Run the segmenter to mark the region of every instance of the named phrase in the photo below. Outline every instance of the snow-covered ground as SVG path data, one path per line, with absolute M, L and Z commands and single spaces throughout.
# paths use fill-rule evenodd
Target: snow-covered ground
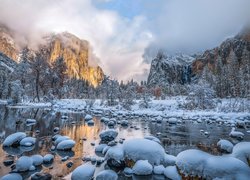
M 149 108 L 141 108 L 140 106 L 141 100 L 136 100 L 134 105 L 131 106 L 131 110 L 126 110 L 120 105 L 112 106 L 112 107 L 105 105 L 106 103 L 99 99 L 95 100 L 74 99 L 70 99 L 56 100 L 52 106 L 53 110 L 63 112 L 77 112 L 92 111 L 93 113 L 100 114 L 105 111 L 109 111 L 113 112 L 114 117 L 117 114 L 124 115 L 128 114 L 153 116 L 172 117 L 177 117 L 189 119 L 195 118 L 206 117 L 213 117 L 213 119 L 217 120 L 219 119 L 229 121 L 235 121 L 236 119 L 240 119 L 249 118 L 250 114 L 249 110 L 247 108 L 243 109 L 245 111 L 234 111 L 239 105 L 243 106 L 238 102 L 243 102 L 246 107 L 250 106 L 250 100 L 245 99 L 237 102 L 237 100 L 222 99 L 221 98 L 217 104 L 216 108 L 207 110 L 189 110 L 182 108 L 182 104 L 185 103 L 185 97 L 180 96 L 178 97 L 169 97 L 164 100 L 151 100 L 149 103 Z

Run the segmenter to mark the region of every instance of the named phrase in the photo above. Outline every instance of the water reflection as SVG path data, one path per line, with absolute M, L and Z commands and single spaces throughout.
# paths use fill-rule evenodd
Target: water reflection
M 71 172 L 78 166 L 83 163 L 82 158 L 85 156 L 97 156 L 94 151 L 94 147 L 91 143 L 99 144 L 99 135 L 100 131 L 109 128 L 100 122 L 99 118 L 94 118 L 94 126 L 88 126 L 85 122 L 83 118 L 86 114 L 77 113 L 63 114 L 65 113 L 54 112 L 49 109 L 9 109 L 5 107 L 0 107 L 0 138 L 2 140 L 10 134 L 19 131 L 25 132 L 29 135 L 37 138 L 36 144 L 32 147 L 24 148 L 25 147 L 13 148 L 0 148 L 0 162 L 10 158 L 9 155 L 13 156 L 15 160 L 22 155 L 30 156 L 36 154 L 44 155 L 48 153 L 51 153 L 55 155 L 54 164 L 39 167 L 36 171 L 41 171 L 48 172 L 53 175 L 54 179 L 60 179 Z M 195 123 L 188 121 L 174 125 L 169 125 L 165 120 L 161 123 L 154 123 L 150 121 L 150 118 L 137 118 L 135 119 L 129 119 L 129 127 L 122 127 L 118 124 L 115 128 L 119 131 L 118 140 L 122 138 L 128 139 L 141 137 L 152 134 L 158 137 L 162 142 L 167 152 L 171 154 L 176 155 L 183 150 L 191 148 L 197 148 L 197 144 L 202 143 L 209 146 L 216 143 L 220 137 L 228 139 L 228 135 L 231 129 L 230 127 L 224 126 L 218 126 L 215 124 Z M 59 127 L 61 135 L 67 135 L 77 143 L 72 151 L 52 151 L 50 150 L 52 146 L 51 138 L 54 134 L 54 127 Z M 12 168 L 1 165 L 0 172 L 0 176 L 9 173 Z M 26 126 L 25 120 L 29 118 L 36 119 L 37 123 L 33 126 Z M 212 133 L 208 136 L 201 135 L 200 130 L 202 129 Z M 97 168 L 96 173 L 97 173 L 106 166 L 103 164 Z M 73 166 L 69 168 L 65 165 L 70 161 L 73 162 Z M 61 159 L 66 156 L 70 156 L 69 160 L 63 162 Z M 29 177 L 33 172 L 29 172 L 22 175 L 25 177 Z M 245 140 L 250 140 L 249 134 L 246 134 Z M 128 179 L 121 175 L 119 179 Z M 67 116 L 68 118 L 62 118 L 62 116 Z M 138 179 L 138 177 L 133 177 L 133 179 Z M 39 130 L 39 134 L 35 132 Z M 163 177 L 159 177 L 155 179 L 161 178 Z

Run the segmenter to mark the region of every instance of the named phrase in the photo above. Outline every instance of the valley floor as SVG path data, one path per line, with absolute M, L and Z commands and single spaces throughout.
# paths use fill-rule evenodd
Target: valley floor
M 58 112 L 79 112 L 90 111 L 97 114 L 101 114 L 105 111 L 111 113 L 114 117 L 118 115 L 123 115 L 132 114 L 140 116 L 146 115 L 155 117 L 159 116 L 168 117 L 174 117 L 186 119 L 192 119 L 196 120 L 201 119 L 205 117 L 209 117 L 210 119 L 226 121 L 230 122 L 238 120 L 243 120 L 245 119 L 250 120 L 250 99 L 216 99 L 216 107 L 212 109 L 198 109 L 188 110 L 182 107 L 184 106 L 186 97 L 182 96 L 178 96 L 176 97 L 169 97 L 163 100 L 151 100 L 148 104 L 148 108 L 144 108 L 140 106 L 141 102 L 140 100 L 135 100 L 133 105 L 130 108 L 130 110 L 124 109 L 120 104 L 113 106 L 106 106 L 107 102 L 103 100 L 97 99 L 96 100 L 90 99 L 68 99 L 54 100 L 53 102 L 39 103 L 23 103 L 12 106 L 16 108 L 31 107 L 39 108 L 44 107 L 52 108 L 54 110 Z M 5 101 L 0 101 L 0 104 L 4 102 Z

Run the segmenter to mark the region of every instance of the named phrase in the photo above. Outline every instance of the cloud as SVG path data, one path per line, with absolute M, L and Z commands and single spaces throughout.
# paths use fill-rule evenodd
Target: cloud
M 145 66 L 142 56 L 144 50 L 149 44 L 152 38 L 151 34 L 146 28 L 146 20 L 144 16 L 136 16 L 129 19 L 121 16 L 114 10 L 99 9 L 95 7 L 91 0 L 35 0 L 27 0 L 23 1 L 17 0 L 0 0 L 0 22 L 7 25 L 16 32 L 21 44 L 29 43 L 34 45 L 41 41 L 41 38 L 43 34 L 51 31 L 58 32 L 68 31 L 83 39 L 88 40 L 93 48 L 94 53 L 100 60 L 100 64 L 105 73 L 120 80 L 127 80 L 131 78 L 136 74 L 140 73 L 144 73 L 144 71 L 141 67 Z M 107 2 L 107 0 L 102 0 L 103 2 Z
M 244 26 L 250 22 L 250 13 L 249 9 L 250 5 L 250 0 L 190 0 L 186 1 L 182 0 L 169 0 L 164 2 L 160 2 L 163 6 L 157 11 L 159 12 L 156 16 L 154 22 L 151 22 L 150 27 L 153 27 L 152 31 L 155 39 L 145 51 L 145 62 L 149 60 L 150 56 L 155 55 L 155 51 L 160 48 L 166 49 L 170 53 L 182 52 L 187 53 L 193 53 L 214 47 L 220 44 L 225 39 L 238 33 Z

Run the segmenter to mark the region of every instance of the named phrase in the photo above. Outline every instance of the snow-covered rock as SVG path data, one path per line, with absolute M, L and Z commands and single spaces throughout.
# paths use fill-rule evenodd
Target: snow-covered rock
M 154 166 L 153 170 L 154 174 L 160 175 L 164 174 L 165 167 L 162 165 L 157 165 L 159 166 Z
M 138 160 L 135 164 L 132 169 L 134 174 L 139 175 L 148 175 L 152 174 L 153 169 L 152 165 L 147 161 L 149 160 Z
M 55 157 L 51 154 L 46 154 L 43 158 L 43 163 L 48 164 L 53 162 L 54 158 Z
M 219 156 L 210 155 L 210 154 L 203 152 L 199 150 L 195 150 L 191 149 L 192 150 L 187 150 L 182 152 L 177 155 L 176 164 L 180 171 L 182 173 L 186 175 L 194 177 L 194 176 L 198 176 L 207 179 L 213 179 L 217 178 L 224 179 L 241 179 L 245 180 L 249 179 L 250 174 L 250 170 L 248 166 L 243 162 L 233 157 Z
M 171 166 L 175 165 L 176 159 L 176 157 L 172 155 L 166 154 L 165 155 L 163 164 L 166 166 Z
M 172 180 L 181 180 L 182 179 L 177 170 L 176 166 L 170 166 L 166 167 L 164 171 L 164 175 L 168 178 Z
M 160 144 L 161 144 L 161 142 L 157 137 L 151 136 L 146 136 L 143 138 L 154 141 Z
M 99 137 L 100 137 L 102 141 L 111 141 L 115 139 L 117 137 L 118 133 L 117 131 L 113 129 L 109 129 L 109 130 L 102 131 L 99 135 Z
M 43 157 L 40 155 L 33 155 L 31 156 L 33 163 L 34 166 L 38 166 L 42 164 L 43 162 Z
M 18 172 L 22 172 L 27 171 L 30 169 L 33 164 L 33 162 L 32 158 L 31 158 L 27 156 L 22 156 L 17 160 L 16 165 L 16 169 Z
M 74 180 L 92 180 L 92 179 L 94 175 L 95 170 L 95 166 L 91 165 L 83 164 L 85 165 L 82 165 L 76 168 L 72 173 L 71 179 Z
M 230 137 L 239 139 L 243 139 L 244 138 L 244 134 L 242 132 L 238 131 L 236 131 L 234 127 L 233 127 L 229 135 Z
M 36 124 L 36 120 L 34 119 L 27 119 L 26 121 L 26 125 L 29 126 L 35 125 Z
M 250 142 L 241 142 L 237 144 L 233 147 L 233 149 L 232 156 L 242 161 L 250 166 Z
M 118 178 L 118 177 L 117 173 L 112 170 L 105 170 L 101 171 L 101 172 L 97 174 L 96 179 L 97 180 L 117 180 Z
M 164 162 L 165 157 L 165 153 L 164 149 L 161 145 L 154 141 L 146 139 L 134 138 L 136 139 L 127 140 L 124 142 L 123 147 L 125 155 L 126 158 L 134 161 L 135 162 L 139 160 L 148 160 L 150 164 L 154 165 L 158 165 Z
M 22 132 L 17 132 L 15 133 L 10 135 L 4 140 L 3 145 L 4 146 L 6 146 L 19 145 L 20 141 L 27 136 L 26 135 L 26 134 Z
M 61 142 L 57 145 L 57 150 L 71 150 L 75 145 L 75 141 L 70 139 L 71 140 L 65 140 Z
M 88 114 L 83 118 L 87 121 L 92 120 L 94 118 L 90 115 Z
M 20 174 L 16 173 L 11 173 L 6 175 L 2 177 L 1 176 L 1 180 L 23 180 L 22 176 Z
M 66 140 L 70 140 L 70 137 L 66 136 L 58 136 L 55 141 L 55 145 L 57 145 L 61 142 Z
M 93 126 L 94 125 L 94 121 L 92 120 L 90 120 L 87 122 L 88 126 Z
M 112 146 L 114 147 L 110 147 L 107 152 L 105 156 L 105 159 L 110 161 L 114 161 L 119 164 L 124 160 L 124 152 L 122 147 L 120 146 Z
M 20 141 L 20 145 L 23 146 L 28 146 L 26 147 L 33 146 L 35 144 L 36 140 L 36 138 L 30 137 L 26 137 L 24 138 Z
M 123 120 L 120 122 L 121 126 L 128 126 L 128 120 Z
M 178 119 L 176 118 L 169 118 L 168 121 L 169 124 L 177 124 Z
M 95 152 L 99 152 L 102 153 L 104 148 L 107 147 L 107 144 L 101 144 L 95 147 Z
M 231 153 L 233 148 L 233 145 L 230 141 L 222 139 L 219 141 L 218 141 L 217 145 L 219 148 L 219 149 L 228 153 Z

